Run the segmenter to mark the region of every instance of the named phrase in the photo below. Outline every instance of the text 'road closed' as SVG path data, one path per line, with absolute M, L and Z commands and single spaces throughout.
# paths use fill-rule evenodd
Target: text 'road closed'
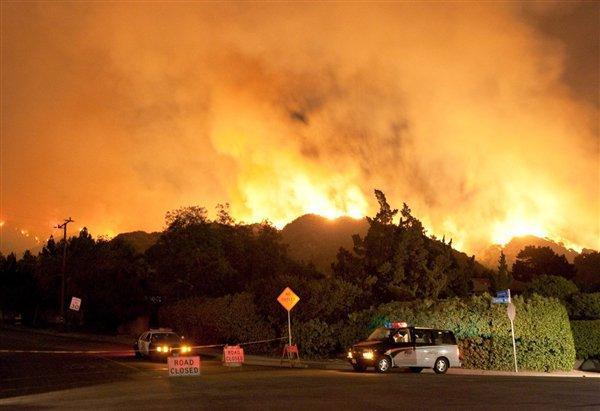
M 188 376 L 200 376 L 200 356 L 192 356 L 190 357 L 168 357 L 168 370 L 169 376 L 173 377 Z

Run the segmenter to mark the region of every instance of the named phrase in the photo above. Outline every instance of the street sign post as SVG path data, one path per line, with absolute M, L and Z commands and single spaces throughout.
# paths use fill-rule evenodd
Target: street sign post
M 516 352 L 516 347 L 514 331 L 514 320 L 516 316 L 516 308 L 514 304 L 512 302 L 510 296 L 510 290 L 508 290 L 509 302 L 507 306 L 507 314 L 510 321 L 511 327 L 511 332 L 513 348 L 513 354 L 514 360 L 515 372 L 518 372 Z
M 288 334 L 289 340 L 288 345 L 292 346 L 291 329 L 291 321 L 290 312 L 293 307 L 297 304 L 300 299 L 289 287 L 286 287 L 280 295 L 278 296 L 277 301 L 287 310 L 288 314 Z
M 502 304 L 508 304 L 510 301 L 510 290 L 502 290 L 496 292 L 496 297 L 493 297 L 492 300 L 493 303 Z
M 512 302 L 510 289 L 495 292 L 497 296 L 492 298 L 492 302 L 498 304 L 507 304 L 507 314 L 511 324 L 511 330 L 513 349 L 514 364 L 515 368 L 515 372 L 518 372 L 516 352 L 516 346 L 514 332 L 514 320 L 516 316 L 516 307 Z
M 510 290 L 501 290 L 496 292 L 496 297 L 501 298 L 509 298 Z
M 70 306 L 69 308 L 74 311 L 79 311 L 81 304 L 81 299 L 76 297 L 72 297 L 71 301 Z

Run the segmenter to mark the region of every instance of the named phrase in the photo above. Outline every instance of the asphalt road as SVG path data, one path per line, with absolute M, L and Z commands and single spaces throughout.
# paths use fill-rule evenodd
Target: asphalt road
M 275 368 L 255 366 L 245 366 L 233 369 L 222 366 L 218 361 L 202 359 L 202 376 L 173 378 L 167 376 L 166 364 L 136 360 L 117 351 L 127 350 L 130 346 L 77 340 L 2 329 L 0 333 L 0 349 L 75 350 L 115 350 L 116 354 L 46 354 L 0 353 L 0 408 L 15 409 L 59 408 L 96 409 L 154 409 L 161 408 L 212 409 L 430 409 L 448 408 L 549 409 L 579 408 L 600 409 L 600 379 L 578 378 L 559 378 L 446 375 L 441 376 L 428 372 L 417 374 L 396 371 L 383 375 L 372 372 L 362 373 L 328 370 Z

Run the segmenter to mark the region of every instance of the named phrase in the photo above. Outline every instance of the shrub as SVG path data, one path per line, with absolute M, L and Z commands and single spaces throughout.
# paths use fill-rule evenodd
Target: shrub
M 313 319 L 306 322 L 298 324 L 294 329 L 295 334 L 294 338 L 298 345 L 302 355 L 311 358 L 323 358 L 328 356 L 335 350 L 337 343 L 335 332 L 335 328 L 322 321 Z
M 577 356 L 578 359 L 600 358 L 600 320 L 593 320 L 589 321 L 572 321 L 571 326 L 573 334 Z
M 578 287 L 571 281 L 563 277 L 557 276 L 542 275 L 535 278 L 530 282 L 527 285 L 525 290 L 526 294 L 530 295 L 535 293 L 547 297 L 555 297 L 564 300 L 570 295 L 579 292 Z
M 600 319 L 600 292 L 595 293 L 581 293 L 573 294 L 569 299 L 567 305 L 570 319 L 587 319 L 589 320 Z
M 485 294 L 466 299 L 428 300 L 409 302 L 397 302 L 385 304 L 374 310 L 370 310 L 350 316 L 346 324 L 347 328 L 369 326 L 369 330 L 362 329 L 363 338 L 371 329 L 388 321 L 404 321 L 415 325 L 452 330 L 458 338 L 463 357 L 463 366 L 471 368 L 510 370 L 514 368 L 510 323 L 506 313 L 506 306 L 502 304 L 492 304 L 490 295 Z M 517 312 L 515 323 L 515 333 L 517 349 L 517 360 L 520 368 L 545 371 L 572 369 L 575 356 L 573 341 L 566 310 L 558 300 L 535 295 L 528 300 L 518 297 L 513 299 Z M 345 338 L 352 333 L 347 329 Z
M 183 300 L 161 308 L 159 312 L 159 318 L 162 325 L 171 327 L 187 336 L 191 337 L 196 344 L 233 344 L 274 338 L 275 333 L 265 320 L 258 315 L 252 294 L 248 292 L 211 299 L 197 297 Z M 266 350 L 266 345 L 247 346 L 247 351 L 256 351 Z

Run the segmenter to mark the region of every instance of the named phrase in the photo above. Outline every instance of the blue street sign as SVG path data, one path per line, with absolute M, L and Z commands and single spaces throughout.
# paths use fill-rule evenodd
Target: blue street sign
M 508 296 L 504 297 L 496 297 L 492 298 L 492 302 L 495 303 L 507 304 L 509 301 Z
M 508 298 L 508 290 L 503 290 L 501 291 L 497 291 L 496 296 L 499 298 Z

